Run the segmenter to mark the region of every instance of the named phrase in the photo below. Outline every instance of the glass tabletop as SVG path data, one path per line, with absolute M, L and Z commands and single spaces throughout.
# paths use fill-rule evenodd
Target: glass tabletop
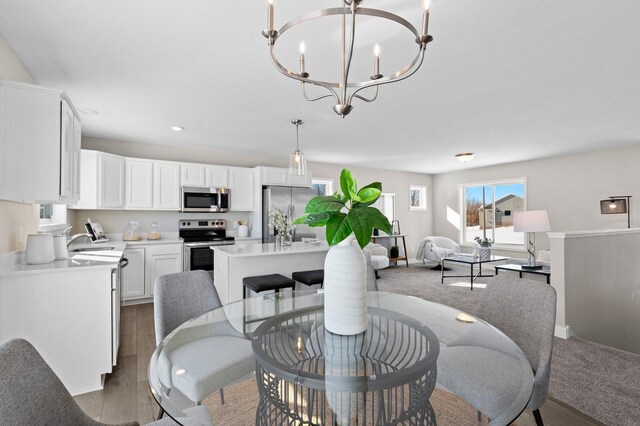
M 379 424 L 380 418 L 389 419 L 393 414 L 406 419 L 410 424 L 436 424 L 439 414 L 428 401 L 433 385 L 467 402 L 491 418 L 492 424 L 507 424 L 519 416 L 531 396 L 533 379 L 531 367 L 523 353 L 508 337 L 492 326 L 472 316 L 460 316 L 461 312 L 453 308 L 411 296 L 382 292 L 368 292 L 369 328 L 365 333 L 355 336 L 339 336 L 324 331 L 322 317 L 324 294 L 310 290 L 260 296 L 229 304 L 184 323 L 166 337 L 154 351 L 149 366 L 149 383 L 153 396 L 170 417 L 184 425 L 208 424 L 188 414 L 190 409 L 221 388 L 244 380 L 258 378 L 249 390 L 261 399 L 255 414 L 256 424 L 289 424 L 293 406 L 303 407 L 305 411 L 297 421 L 327 419 L 325 424 L 344 423 L 354 417 L 353 411 L 344 412 L 354 407 L 365 418 L 357 424 Z M 423 420 L 410 422 L 412 414 Z M 239 404 L 237 400 L 225 404 Z
M 471 264 L 475 264 L 493 262 L 501 261 L 509 259 L 507 258 L 509 257 L 491 255 L 486 257 L 481 257 L 472 255 L 458 254 L 448 256 L 443 259 L 445 261 L 449 261 L 461 263 Z

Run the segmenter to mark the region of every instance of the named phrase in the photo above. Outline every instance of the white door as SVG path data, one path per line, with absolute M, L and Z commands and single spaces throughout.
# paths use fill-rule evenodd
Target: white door
M 125 185 L 125 209 L 149 209 L 153 208 L 153 162 L 149 160 L 126 158 Z
M 219 167 L 207 167 L 207 186 L 214 187 L 228 187 L 229 183 L 228 176 L 228 169 Z
M 60 101 L 61 109 L 60 159 L 60 197 L 70 200 L 74 199 L 74 181 L 75 175 L 74 171 L 75 149 L 75 142 L 74 123 L 75 117 L 72 110 L 65 101 Z
M 176 163 L 158 161 L 154 163 L 154 197 L 153 208 L 163 210 L 180 210 L 180 165 Z
M 206 186 L 206 167 L 202 165 L 192 164 L 181 164 L 181 186 Z
M 124 158 L 102 153 L 98 153 L 98 186 L 99 190 L 98 203 L 98 208 L 124 208 L 124 176 L 125 162 Z
M 73 197 L 76 201 L 80 199 L 80 193 L 81 181 L 80 177 L 81 169 L 81 122 L 78 118 L 74 116 L 74 150 L 73 161 L 74 177 L 73 181 L 74 185 L 74 195 Z
M 149 290 L 147 296 L 151 297 L 154 293 L 154 285 L 157 278 L 163 275 L 170 274 L 182 271 L 183 262 L 182 261 L 182 253 L 177 254 L 153 254 L 148 258 L 149 272 L 148 276 Z
M 232 168 L 229 170 L 230 206 L 231 211 L 252 211 L 254 208 L 254 178 L 252 169 L 236 168 Z
M 127 266 L 122 271 L 122 292 L 124 300 L 135 299 L 145 297 L 145 248 L 130 248 L 132 249 L 125 249 L 124 256 L 129 262 Z

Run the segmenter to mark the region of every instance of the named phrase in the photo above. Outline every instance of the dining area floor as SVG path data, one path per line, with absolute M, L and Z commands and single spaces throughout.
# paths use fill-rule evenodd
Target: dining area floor
M 142 425 L 154 420 L 158 412 L 158 407 L 149 389 L 147 373 L 150 359 L 155 348 L 155 338 L 153 308 L 152 304 L 122 307 L 121 340 L 117 367 L 106 379 L 103 390 L 77 396 L 76 400 L 86 413 L 96 420 L 107 423 L 115 423 L 136 420 Z M 409 268 L 392 268 L 382 271 L 378 283 L 380 290 L 411 295 L 446 304 L 471 313 L 482 292 L 481 288 L 471 291 L 467 288 L 439 284 L 440 273 L 422 265 L 413 265 Z M 217 425 L 246 425 L 253 424 L 258 403 L 258 394 L 255 380 L 248 380 L 224 389 L 226 405 L 221 405 L 217 392 L 202 402 L 209 408 Z M 437 388 L 430 399 L 438 414 L 438 425 L 451 425 L 487 424 L 487 417 L 478 422 L 475 409 L 459 398 Z M 550 395 L 540 410 L 546 425 L 592 425 L 603 424 Z M 520 425 L 536 425 L 531 411 L 525 410 L 513 424 Z M 233 400 L 240 400 L 242 404 L 234 404 Z

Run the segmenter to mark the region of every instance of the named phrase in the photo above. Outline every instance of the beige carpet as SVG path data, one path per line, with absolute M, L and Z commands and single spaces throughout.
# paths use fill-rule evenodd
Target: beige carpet
M 221 405 L 218 391 L 202 402 L 210 411 L 216 425 L 235 426 L 245 426 L 255 424 L 255 415 L 258 404 L 259 395 L 255 378 L 224 389 L 225 404 Z M 476 410 L 461 399 L 450 393 L 436 389 L 430 399 L 432 405 L 435 411 L 438 426 L 466 426 L 472 424 L 487 424 L 487 419 L 483 416 L 483 423 L 478 423 Z

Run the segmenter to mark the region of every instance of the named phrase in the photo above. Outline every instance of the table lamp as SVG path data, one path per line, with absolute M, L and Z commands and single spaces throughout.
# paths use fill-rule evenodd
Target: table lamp
M 535 232 L 546 232 L 550 230 L 550 227 L 546 210 L 537 210 L 535 211 L 515 212 L 513 220 L 514 228 L 514 232 L 524 232 L 528 233 L 528 246 L 527 250 L 529 255 L 528 265 L 523 265 L 522 268 L 527 269 L 539 269 L 543 267 L 540 265 L 536 265 L 535 254 Z

